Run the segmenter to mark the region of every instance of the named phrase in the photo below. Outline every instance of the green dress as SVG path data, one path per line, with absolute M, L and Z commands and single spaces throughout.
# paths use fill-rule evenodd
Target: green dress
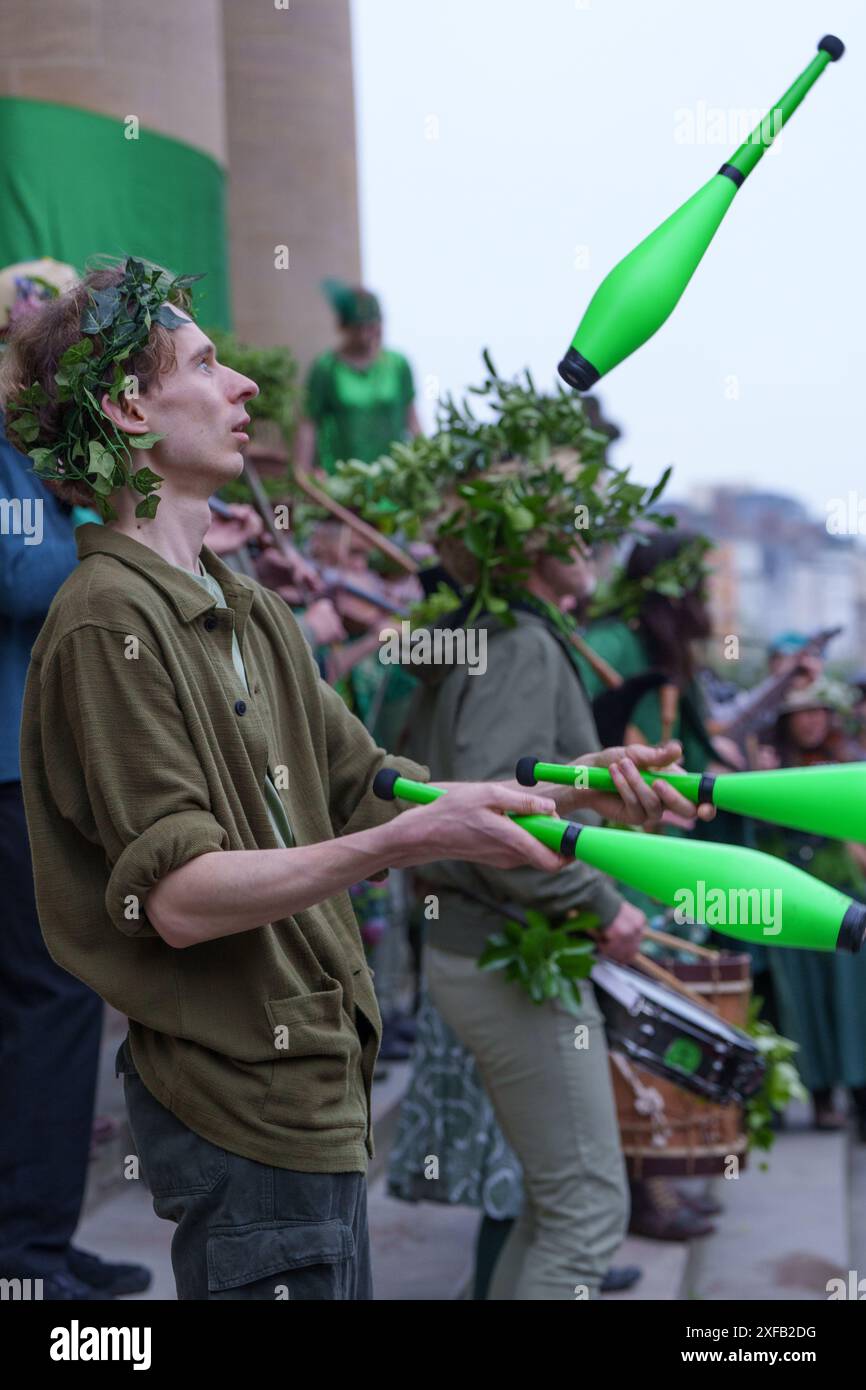
M 415 395 L 411 368 L 407 359 L 398 352 L 383 349 L 367 367 L 353 366 L 333 351 L 322 353 L 312 364 L 306 384 L 306 413 L 316 427 L 317 464 L 327 473 L 333 473 L 335 465 L 340 460 L 356 459 L 370 463 L 387 453 L 393 444 L 405 439 L 407 410 Z
M 767 951 L 780 1018 L 781 1031 L 800 1046 L 795 1061 L 804 1083 L 810 1091 L 826 1090 L 838 1085 L 851 1088 L 866 1086 L 866 955 L 774 948 Z M 784 859 L 861 901 L 866 895 L 866 879 L 841 842 L 762 824 L 757 833 L 758 848 Z

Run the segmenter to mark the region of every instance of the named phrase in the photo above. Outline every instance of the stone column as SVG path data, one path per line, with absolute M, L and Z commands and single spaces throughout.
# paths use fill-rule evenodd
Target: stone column
M 223 0 L 225 74 L 229 167 L 229 222 L 234 326 L 240 337 L 261 345 L 289 344 L 303 365 L 333 340 L 333 315 L 318 290 L 319 280 L 331 274 L 357 284 L 360 272 L 351 33 L 348 0 L 290 0 L 288 7 Z M 288 250 L 288 268 L 276 268 L 275 259 L 284 245 Z
M 4 0 L 0 9 L 0 96 L 25 98 L 70 105 L 122 119 L 135 114 L 142 125 L 203 150 L 224 166 L 226 162 L 221 0 L 64 0 L 60 3 L 34 4 L 32 0 Z

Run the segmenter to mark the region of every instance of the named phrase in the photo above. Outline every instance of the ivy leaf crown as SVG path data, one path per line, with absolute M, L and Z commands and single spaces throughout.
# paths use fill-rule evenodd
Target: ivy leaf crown
M 123 265 L 123 277 L 116 285 L 90 289 L 80 320 L 81 338 L 62 353 L 54 376 L 55 400 L 65 405 L 61 427 L 50 446 L 38 445 L 42 427 L 39 413 L 52 399 L 38 380 L 16 394 L 7 407 L 10 431 L 21 446 L 34 445 L 26 451 L 41 479 L 82 483 L 91 493 L 104 522 L 117 518 L 109 499 L 112 493 L 128 485 L 142 495 L 135 512 L 137 517 L 154 518 L 159 502 L 157 492 L 162 478 L 147 467 L 133 471 L 133 449 L 150 449 L 162 436 L 156 433 L 133 436 L 118 428 L 103 412 L 100 400 L 106 391 L 114 402 L 130 385 L 126 369 L 131 358 L 146 345 L 154 324 L 172 331 L 188 322 L 170 306 L 175 305 L 191 316 L 189 288 L 201 275 L 172 276 L 162 268 L 144 260 L 127 257 Z

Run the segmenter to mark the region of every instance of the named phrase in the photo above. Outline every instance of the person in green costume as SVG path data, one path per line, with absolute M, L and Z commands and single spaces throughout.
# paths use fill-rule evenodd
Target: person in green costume
M 415 392 L 411 367 L 405 355 L 382 346 L 382 314 L 376 295 L 329 278 L 322 287 L 336 314 L 340 338 L 336 348 L 322 353 L 313 362 L 307 378 L 305 411 L 297 429 L 294 466 L 306 474 L 316 469 L 331 475 L 338 460 L 355 459 L 369 464 L 388 452 L 392 445 L 421 432 L 414 402 Z
M 845 955 L 805 950 L 777 949 L 768 953 L 782 1028 L 799 1046 L 796 1063 L 812 1099 L 814 1128 L 833 1131 L 846 1125 L 845 1116 L 834 1108 L 833 1088 L 848 1088 L 857 1117 L 860 1140 L 866 1143 L 866 955 Z M 838 714 L 851 706 L 846 688 L 823 678 L 809 687 L 791 692 L 780 709 L 770 747 L 781 767 L 795 767 L 850 760 L 853 754 L 838 725 Z M 784 858 L 818 878 L 861 900 L 866 896 L 866 847 L 760 823 L 757 827 L 757 848 Z
M 585 634 L 589 646 L 628 683 L 638 699 L 622 701 L 624 732 L 631 728 L 652 742 L 661 736 L 676 738 L 683 746 L 683 765 L 689 772 L 726 771 L 743 768 L 743 758 L 728 740 L 713 739 L 706 728 L 707 709 L 698 678 L 696 645 L 711 636 L 711 621 L 706 602 L 702 557 L 708 543 L 693 533 L 679 529 L 659 532 L 632 549 L 620 580 L 611 588 L 609 600 L 610 614 L 590 624 Z M 588 691 L 594 701 L 608 688 L 603 678 L 587 659 L 581 658 L 581 672 Z M 705 827 L 705 834 L 714 839 L 729 839 L 729 829 L 722 815 Z M 640 694 L 640 678 L 657 671 L 662 682 Z M 668 714 L 665 686 L 672 690 Z
M 645 917 L 617 894 L 609 880 L 575 860 L 556 875 L 465 874 L 453 859 L 427 867 L 418 885 L 429 927 L 426 972 L 431 1007 L 422 1007 L 415 1066 L 389 1175 L 390 1191 L 407 1199 L 478 1200 L 484 1209 L 478 1249 L 476 1290 L 495 1300 L 570 1300 L 597 1294 L 627 1224 L 627 1185 L 614 1109 L 603 1025 L 590 982 L 581 981 L 581 1004 L 575 1014 L 557 996 L 538 1004 L 501 972 L 479 971 L 478 960 L 503 917 L 538 912 L 554 925 L 576 917 L 598 932 L 600 951 L 623 961 L 635 954 Z M 433 779 L 511 772 L 530 735 L 550 749 L 597 745 L 594 724 L 576 662 L 572 609 L 594 583 L 588 547 L 621 538 L 660 489 L 642 489 L 605 463 L 606 435 L 593 429 L 580 402 L 565 392 L 544 396 L 532 384 L 501 379 L 487 356 L 488 380 L 472 394 L 485 396 L 484 413 L 449 400 L 440 409 L 440 429 L 370 471 L 344 464 L 338 473 L 339 501 L 374 508 L 381 495 L 394 503 L 393 525 L 433 543 L 447 578 L 414 621 L 429 624 L 431 640 L 447 632 L 475 639 L 485 658 L 473 670 L 465 660 L 412 665 L 422 683 L 409 725 L 409 748 L 425 749 Z M 520 1166 L 524 1200 L 515 1221 L 514 1175 L 508 1148 Z M 480 1106 L 474 1067 L 493 1108 Z M 439 1159 L 434 1185 L 424 1155 Z M 592 518 L 592 532 L 577 530 L 582 515 Z M 576 1042 L 575 1028 L 586 1033 L 587 1048 Z
M 682 767 L 691 772 L 727 772 L 744 766 L 739 750 L 729 740 L 712 738 L 706 726 L 707 707 L 698 678 L 697 646 L 711 634 L 711 622 L 706 601 L 703 556 L 709 545 L 702 537 L 686 530 L 659 531 L 648 540 L 634 545 L 622 571 L 603 598 L 610 614 L 589 625 L 584 634 L 589 647 L 625 681 L 615 703 L 622 728 L 617 737 L 652 741 L 673 736 L 683 745 Z M 684 1197 L 662 1178 L 631 1180 L 631 1234 L 667 1239 L 668 1230 L 675 1229 L 676 1200 Z M 721 811 L 713 821 L 682 821 L 667 816 L 666 833 L 683 834 L 687 826 L 691 837 L 727 843 L 744 843 L 744 821 Z M 582 679 L 600 717 L 599 701 L 609 686 L 592 662 L 581 656 L 579 662 Z M 623 886 L 623 896 L 649 915 L 654 909 L 649 897 Z M 766 948 L 747 946 L 755 974 L 766 967 Z M 695 1217 L 707 1219 L 721 1210 L 713 1202 L 695 1199 L 700 1205 Z M 639 691 L 651 672 L 657 672 L 664 682 Z M 608 736 L 602 722 L 599 729 L 603 740 Z
M 650 741 L 675 737 L 683 747 L 682 766 L 689 772 L 710 774 L 743 769 L 744 760 L 731 740 L 711 736 L 707 728 L 707 706 L 698 677 L 697 645 L 711 634 L 711 621 L 706 602 L 703 557 L 709 543 L 694 533 L 679 529 L 659 532 L 633 547 L 621 572 L 595 598 L 592 607 L 607 612 L 583 630 L 587 646 L 625 682 L 619 690 L 611 691 L 603 675 L 584 655 L 577 658 L 582 678 L 594 706 L 603 742 L 608 736 L 602 709 L 608 708 L 608 723 L 618 726 L 616 739 Z M 744 825 L 742 819 L 721 811 L 712 822 L 687 822 L 691 836 L 725 843 L 743 843 Z M 648 912 L 651 900 L 626 888 L 624 895 Z M 687 823 L 666 826 L 670 833 L 683 833 Z M 651 685 L 653 672 L 660 678 Z

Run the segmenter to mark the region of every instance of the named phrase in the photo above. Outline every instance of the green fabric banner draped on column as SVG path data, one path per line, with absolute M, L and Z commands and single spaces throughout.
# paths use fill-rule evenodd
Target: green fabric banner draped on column
M 0 99 L 0 266 L 48 255 L 82 270 L 87 259 L 97 253 L 137 255 L 162 264 L 176 273 L 206 273 L 207 278 L 195 286 L 195 311 L 202 325 L 230 327 L 224 170 L 210 155 L 143 127 L 135 139 L 126 138 L 127 124 L 119 119 L 64 105 L 4 97 Z

